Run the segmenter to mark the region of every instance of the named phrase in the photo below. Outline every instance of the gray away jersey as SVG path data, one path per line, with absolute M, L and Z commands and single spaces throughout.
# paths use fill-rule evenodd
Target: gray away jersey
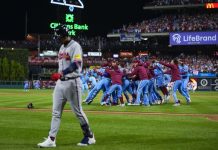
M 81 61 L 81 65 L 80 68 L 73 72 L 66 75 L 66 77 L 76 77 L 80 76 L 80 73 L 82 69 L 82 49 L 80 45 L 76 41 L 72 40 L 71 40 L 65 48 L 64 45 L 61 46 L 59 51 L 58 58 L 58 63 L 59 65 L 58 72 L 61 72 L 70 66 L 71 63 L 75 61 Z

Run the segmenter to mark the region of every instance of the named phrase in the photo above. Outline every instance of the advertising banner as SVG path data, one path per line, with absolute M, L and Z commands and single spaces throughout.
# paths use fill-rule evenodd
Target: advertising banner
M 212 81 L 212 85 L 211 83 L 212 87 L 213 92 L 214 91 L 218 91 L 218 78 L 213 78 Z
M 88 56 L 92 56 L 97 57 L 98 56 L 102 56 L 102 53 L 100 52 L 88 52 Z
M 133 57 L 133 53 L 131 52 L 120 52 L 120 57 L 124 57 L 129 58 Z
M 197 85 L 197 90 L 202 91 L 208 91 L 212 90 L 211 82 L 212 83 L 211 81 L 213 80 L 210 78 L 199 78 L 197 79 L 197 83 L 198 87 Z
M 218 43 L 218 31 L 214 31 L 216 32 L 176 32 L 170 33 L 170 45 L 217 45 Z
M 123 42 L 136 42 L 141 41 L 141 33 L 137 33 L 133 32 L 134 33 L 121 33 L 120 36 L 120 41 Z

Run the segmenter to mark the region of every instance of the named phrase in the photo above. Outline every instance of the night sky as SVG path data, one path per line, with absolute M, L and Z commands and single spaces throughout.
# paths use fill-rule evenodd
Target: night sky
M 20 40 L 24 39 L 25 33 L 25 15 L 27 12 L 27 33 L 38 33 L 42 34 L 51 33 L 49 26 L 50 22 L 53 21 L 58 20 L 63 17 L 63 12 L 69 12 L 67 6 L 61 6 L 50 4 L 50 0 L 2 0 L 0 6 L 0 16 L 1 20 L 0 25 L 0 40 Z M 89 29 L 86 33 L 87 36 L 98 36 L 96 35 L 106 36 L 107 33 L 112 31 L 113 28 L 119 28 L 124 24 L 135 23 L 142 20 L 145 14 L 142 8 L 145 2 L 144 0 L 93 0 L 83 0 L 85 7 L 84 9 L 75 8 L 73 13 L 75 14 L 75 19 L 82 24 L 85 23 L 89 25 Z

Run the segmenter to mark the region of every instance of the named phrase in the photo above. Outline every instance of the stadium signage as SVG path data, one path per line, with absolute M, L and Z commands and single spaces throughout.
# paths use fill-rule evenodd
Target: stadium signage
M 218 32 L 176 32 L 178 33 L 173 32 L 175 33 L 170 33 L 170 45 L 214 45 L 218 44 Z
M 46 56 L 57 56 L 58 55 L 57 51 L 47 50 L 48 51 L 43 51 L 43 55 Z
M 102 53 L 100 52 L 88 52 L 88 56 L 94 56 L 94 57 L 98 56 L 102 56 Z
M 141 56 L 147 56 L 148 54 L 148 52 L 139 52 L 138 55 Z
M 206 3 L 205 5 L 206 9 L 211 9 L 218 8 L 218 3 Z
M 137 42 L 141 41 L 141 33 L 139 32 L 131 32 L 129 33 L 121 33 L 120 36 L 120 41 L 123 42 Z
M 86 24 L 79 24 L 75 22 L 75 19 L 74 14 L 65 14 L 65 24 L 69 30 L 69 32 L 68 32 L 70 36 L 74 36 L 76 35 L 76 31 L 85 31 L 89 30 L 89 26 Z M 52 29 L 56 29 L 60 24 L 60 22 L 51 22 L 50 24 L 50 28 Z
M 133 57 L 133 53 L 131 52 L 120 52 L 120 57 L 124 57 L 129 58 Z
M 212 88 L 211 83 L 211 79 L 209 78 L 198 78 L 197 83 L 198 81 L 197 86 L 198 84 L 197 90 L 203 90 L 201 91 L 207 90 L 211 90 Z

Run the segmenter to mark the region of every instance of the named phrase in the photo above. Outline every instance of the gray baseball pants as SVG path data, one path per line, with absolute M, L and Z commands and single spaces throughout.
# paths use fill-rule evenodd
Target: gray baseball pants
M 76 116 L 79 120 L 81 126 L 82 126 L 86 124 L 88 125 L 88 120 L 85 114 L 82 109 L 82 97 L 81 93 L 82 87 L 81 80 L 78 76 L 78 78 L 65 81 L 58 80 L 55 87 L 53 94 L 53 107 L 52 114 L 51 127 L 49 132 L 49 136 L 52 137 L 56 137 L 57 134 L 60 126 L 61 118 L 64 107 L 67 101 L 69 101 L 71 106 L 72 111 L 74 112 Z

